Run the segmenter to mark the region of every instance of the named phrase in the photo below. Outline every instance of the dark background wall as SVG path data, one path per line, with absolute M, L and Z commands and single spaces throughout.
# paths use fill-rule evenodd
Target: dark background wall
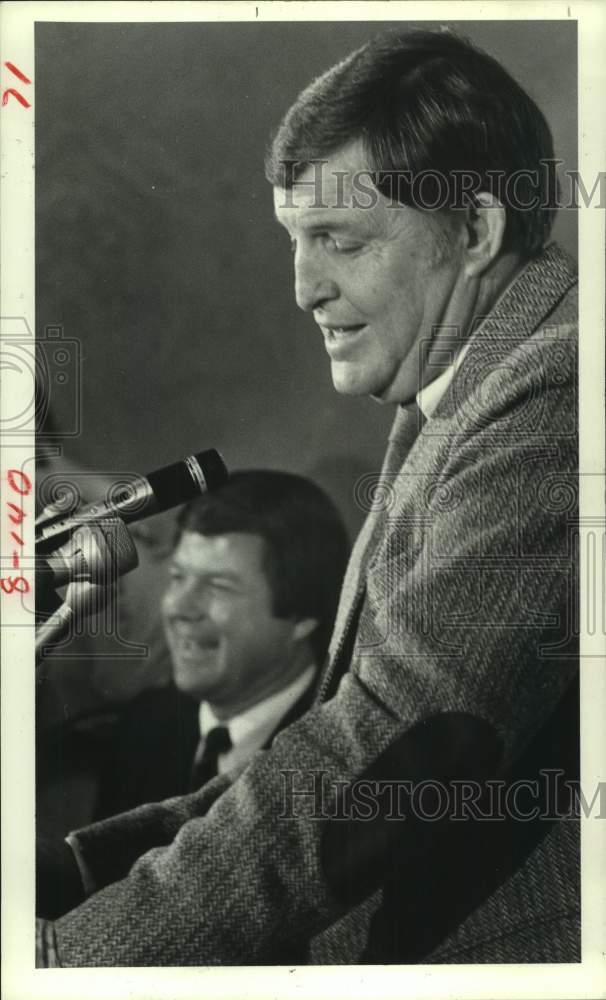
M 273 222 L 271 192 L 263 177 L 263 154 L 270 132 L 301 88 L 314 76 L 380 29 L 380 24 L 346 23 L 39 24 L 36 37 L 37 126 L 37 332 L 49 324 L 62 324 L 65 338 L 78 340 L 83 358 L 80 433 L 64 443 L 67 456 L 99 471 L 145 471 L 207 446 L 220 447 L 230 467 L 275 466 L 311 474 L 333 492 L 353 530 L 361 519 L 352 499 L 352 483 L 362 471 L 378 468 L 391 412 L 370 401 L 337 397 L 331 385 L 328 362 L 315 323 L 295 309 L 286 236 Z M 545 21 L 464 23 L 454 26 L 502 61 L 542 107 L 554 131 L 556 150 L 567 169 L 576 167 L 576 35 L 574 23 Z M 53 412 L 60 427 L 73 424 L 73 396 L 68 383 L 52 387 Z M 555 234 L 572 253 L 577 252 L 574 213 L 563 212 Z

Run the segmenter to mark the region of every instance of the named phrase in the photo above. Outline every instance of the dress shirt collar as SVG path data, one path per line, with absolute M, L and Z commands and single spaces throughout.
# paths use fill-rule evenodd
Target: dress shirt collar
M 208 702 L 201 702 L 199 710 L 199 726 L 202 739 L 215 726 L 224 726 L 228 729 L 233 749 L 219 758 L 219 772 L 230 770 L 244 762 L 243 758 L 247 757 L 263 746 L 280 721 L 310 685 L 316 673 L 316 666 L 311 664 L 285 688 L 227 720 L 219 720 Z
M 452 364 L 418 392 L 416 396 L 416 402 L 425 419 L 429 419 L 433 414 L 458 370 L 461 363 L 470 346 L 469 338 L 458 352 Z M 521 274 L 526 268 L 520 265 L 498 296 L 490 311 L 491 315 L 506 296 Z
M 416 399 L 417 405 L 426 419 L 430 419 L 453 379 L 469 347 L 469 340 L 459 351 L 454 361 L 432 381 L 417 392 Z

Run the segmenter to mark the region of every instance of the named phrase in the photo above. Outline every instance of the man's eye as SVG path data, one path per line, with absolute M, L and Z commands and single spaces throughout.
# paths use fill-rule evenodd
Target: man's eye
M 235 587 L 233 581 L 227 579 L 217 578 L 209 580 L 209 585 L 214 591 L 227 593 L 228 592 L 234 591 Z
M 337 253 L 345 254 L 353 252 L 360 249 L 362 245 L 361 243 L 350 240 L 344 238 L 334 237 L 326 233 L 325 240 L 327 247 Z

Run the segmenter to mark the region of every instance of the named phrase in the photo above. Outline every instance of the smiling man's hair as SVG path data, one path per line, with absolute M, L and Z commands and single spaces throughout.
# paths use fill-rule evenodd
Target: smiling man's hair
M 431 176 L 440 175 L 439 188 L 447 193 L 441 205 L 453 210 L 461 206 L 461 173 L 474 178 L 474 192 L 485 191 L 497 198 L 506 209 L 506 227 L 503 246 L 529 258 L 541 250 L 549 236 L 557 206 L 557 183 L 554 172 L 552 137 L 546 120 L 534 101 L 496 60 L 450 30 L 383 32 L 317 78 L 301 93 L 280 124 L 266 158 L 266 177 L 276 187 L 291 187 L 310 164 L 321 161 L 355 140 L 361 140 L 368 159 L 366 166 L 381 194 L 418 209 L 439 204 L 431 193 Z M 429 181 L 424 205 L 415 198 L 410 179 L 423 176 Z M 506 182 L 517 175 L 516 187 Z M 534 208 L 521 208 L 535 201 Z
M 272 594 L 272 610 L 277 617 L 316 618 L 319 622 L 310 639 L 319 664 L 324 659 L 332 630 L 342 581 L 349 553 L 349 542 L 344 524 L 336 507 L 324 491 L 309 479 L 294 474 L 270 470 L 247 470 L 233 473 L 223 486 L 192 501 L 182 509 L 177 520 L 177 544 L 184 532 L 195 532 L 208 537 L 241 532 L 259 536 L 263 543 L 263 569 Z

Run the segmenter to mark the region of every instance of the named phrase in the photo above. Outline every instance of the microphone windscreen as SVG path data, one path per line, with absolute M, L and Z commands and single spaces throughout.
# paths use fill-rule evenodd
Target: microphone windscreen
M 123 575 L 137 567 L 139 562 L 137 551 L 130 532 L 120 517 L 110 517 L 97 522 L 107 543 L 113 564 L 118 575 Z M 92 525 L 88 525 L 76 530 L 75 535 L 82 531 L 90 531 Z

